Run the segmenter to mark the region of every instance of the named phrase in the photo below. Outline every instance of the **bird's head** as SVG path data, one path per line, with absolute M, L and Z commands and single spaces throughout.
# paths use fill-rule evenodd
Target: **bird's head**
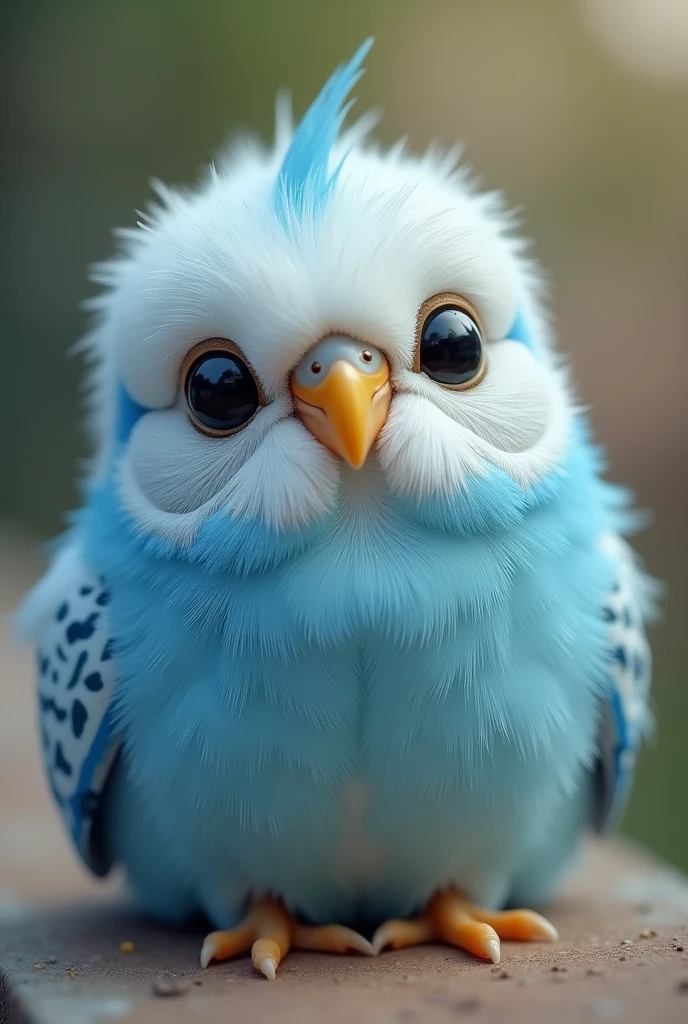
M 192 194 L 157 187 L 161 202 L 138 228 L 125 234 L 125 255 L 99 272 L 108 290 L 97 302 L 98 323 L 92 335 L 97 362 L 95 395 L 102 456 L 96 477 L 114 476 L 121 505 L 140 530 L 188 548 L 211 517 L 258 523 L 274 533 L 304 530 L 336 509 L 343 486 L 361 488 L 366 477 L 413 508 L 444 501 L 458 511 L 473 482 L 500 479 L 519 493 L 538 484 L 559 467 L 569 430 L 570 404 L 560 369 L 549 349 L 536 275 L 496 196 L 476 192 L 450 152 L 411 157 L 400 143 L 385 153 L 366 144 L 369 118 L 341 133 L 347 98 L 369 47 L 368 43 L 330 79 L 295 131 L 284 103 L 279 104 L 276 144 L 268 153 L 251 142 L 237 146 Z M 489 488 L 480 500 L 490 505 Z

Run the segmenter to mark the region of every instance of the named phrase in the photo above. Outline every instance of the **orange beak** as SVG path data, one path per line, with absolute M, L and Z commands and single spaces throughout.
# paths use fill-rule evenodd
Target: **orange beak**
M 292 375 L 291 388 L 296 413 L 313 436 L 355 469 L 361 468 L 387 417 L 391 399 L 388 364 L 381 352 L 349 339 L 328 338 L 314 347 L 303 359 Z

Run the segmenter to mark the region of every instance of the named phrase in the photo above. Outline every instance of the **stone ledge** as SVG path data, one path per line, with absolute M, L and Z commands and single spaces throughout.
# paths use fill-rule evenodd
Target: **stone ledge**
M 550 945 L 503 943 L 503 963 L 498 969 L 478 963 L 456 951 L 436 946 L 383 954 L 377 959 L 290 953 L 273 985 L 257 976 L 246 959 L 200 971 L 197 962 L 202 934 L 174 933 L 143 920 L 115 901 L 90 898 L 65 906 L 27 911 L 0 925 L 0 967 L 15 1010 L 4 1012 L 10 1024 L 82 1024 L 112 1020 L 140 1024 L 217 1021 L 293 1024 L 387 1024 L 437 1024 L 464 1017 L 486 1024 L 493 1021 L 566 1022 L 617 1020 L 634 1024 L 671 1024 L 688 1018 L 688 880 L 632 847 L 618 843 L 591 844 L 558 900 L 547 912 L 560 930 L 560 942 Z M 120 952 L 123 940 L 135 943 L 133 953 Z

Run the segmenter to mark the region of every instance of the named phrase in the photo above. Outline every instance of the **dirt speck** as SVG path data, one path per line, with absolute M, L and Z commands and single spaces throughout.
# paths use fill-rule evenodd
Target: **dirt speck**
M 652 939 L 657 937 L 657 930 L 647 928 L 640 932 L 638 937 L 641 939 Z
M 135 953 L 136 947 L 133 941 L 129 940 L 125 940 L 120 943 L 119 948 L 121 952 L 126 954 L 130 954 Z
M 605 972 L 602 968 L 591 966 L 586 969 L 586 975 L 590 977 L 599 977 L 603 976 Z
M 189 989 L 189 983 L 183 980 L 166 978 L 159 978 L 154 980 L 152 987 L 153 996 L 165 998 L 183 996 Z
M 629 938 L 624 938 L 623 940 L 622 938 L 620 945 L 626 946 L 627 945 L 633 945 L 633 940 Z
M 688 995 L 688 978 L 684 978 L 679 980 L 676 987 L 677 991 L 682 994 Z

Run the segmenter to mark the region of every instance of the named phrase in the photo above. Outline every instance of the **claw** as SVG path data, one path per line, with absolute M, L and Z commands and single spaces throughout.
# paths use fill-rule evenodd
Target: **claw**
M 376 952 L 371 942 L 366 939 L 362 936 L 350 929 L 344 929 L 349 933 L 346 948 L 341 951 L 354 950 L 366 956 L 375 956 Z
M 501 959 L 501 939 L 555 941 L 558 937 L 555 927 L 542 916 L 526 909 L 501 912 L 489 911 L 469 903 L 457 890 L 451 888 L 435 894 L 422 917 L 410 920 L 390 920 L 381 925 L 373 936 L 372 945 L 376 954 L 388 946 L 397 949 L 430 941 L 439 940 L 468 952 L 484 960 L 499 964 Z
M 522 909 L 500 912 L 493 912 L 481 910 L 475 910 L 475 914 L 479 915 L 480 919 L 497 930 L 501 938 L 510 940 L 523 941 L 557 941 L 558 933 L 555 927 L 543 916 L 533 911 Z
M 274 980 L 277 967 L 289 948 L 289 940 L 280 935 L 281 942 L 271 937 L 260 937 L 252 944 L 251 955 L 254 968 L 270 980 Z
M 379 955 L 387 946 L 391 945 L 392 939 L 389 926 L 393 922 L 387 922 L 387 923 L 379 927 L 375 932 L 372 939 L 372 946 L 375 956 Z
M 488 939 L 485 945 L 486 957 L 492 960 L 493 964 L 499 964 L 501 959 L 501 955 L 500 942 L 498 938 L 496 939 Z
M 370 942 L 357 932 L 347 927 L 338 925 L 313 926 L 294 924 L 292 931 L 293 944 L 300 949 L 318 951 L 344 953 L 350 950 L 354 950 L 364 955 L 375 956 L 375 951 Z
M 496 964 L 501 962 L 501 939 L 557 941 L 558 931 L 545 917 L 528 910 L 492 911 L 477 907 L 463 898 L 457 890 L 451 888 L 435 894 L 422 917 L 409 920 L 389 920 L 378 927 L 371 942 L 350 928 L 338 925 L 310 926 L 294 920 L 282 904 L 270 899 L 258 900 L 245 920 L 232 930 L 211 932 L 205 939 L 200 954 L 201 967 L 206 969 L 212 960 L 225 960 L 250 950 L 254 968 L 270 981 L 275 980 L 277 969 L 290 948 L 342 953 L 352 950 L 367 956 L 376 956 L 387 947 L 397 949 L 439 940 Z
M 200 963 L 202 968 L 206 969 L 214 957 L 216 952 L 214 943 L 209 936 L 203 943 L 200 955 Z
M 247 917 L 234 929 L 210 933 L 204 941 L 200 956 L 201 966 L 205 969 L 212 960 L 224 960 L 250 951 L 254 968 L 269 980 L 275 980 L 277 968 L 290 948 L 296 948 L 341 953 L 352 950 L 368 956 L 375 956 L 375 951 L 371 943 L 361 935 L 349 928 L 337 925 L 315 926 L 304 925 L 291 917 L 282 904 L 270 899 L 263 899 L 256 902 Z
M 276 979 L 276 974 L 277 962 L 273 957 L 267 956 L 262 959 L 258 965 L 255 965 L 259 971 L 261 971 L 268 981 L 273 981 Z
M 549 921 L 541 915 L 533 913 L 534 923 L 537 922 L 541 928 L 537 935 L 534 929 L 532 937 L 546 941 L 554 942 L 558 941 L 559 935 L 555 926 Z
M 366 956 L 375 956 L 376 954 L 371 942 L 363 936 L 351 929 L 341 926 L 332 926 L 339 934 L 333 936 L 333 940 L 328 950 L 345 953 L 349 950 L 354 950 Z M 326 945 L 321 948 L 328 948 Z
M 390 920 L 386 922 L 377 929 L 372 940 L 372 948 L 376 956 L 384 949 L 389 946 L 395 949 L 399 949 L 415 945 L 423 944 L 432 941 L 436 936 L 436 932 L 428 918 L 423 917 L 413 920 Z
M 381 951 L 387 947 L 392 945 L 393 933 L 394 935 L 393 926 L 399 922 L 389 921 L 377 928 L 372 939 L 372 947 L 375 955 L 379 955 Z
M 233 930 L 212 932 L 206 936 L 201 950 L 200 959 L 201 966 L 205 969 L 213 959 L 225 960 L 249 949 L 255 935 L 255 926 L 253 920 L 249 917 Z

